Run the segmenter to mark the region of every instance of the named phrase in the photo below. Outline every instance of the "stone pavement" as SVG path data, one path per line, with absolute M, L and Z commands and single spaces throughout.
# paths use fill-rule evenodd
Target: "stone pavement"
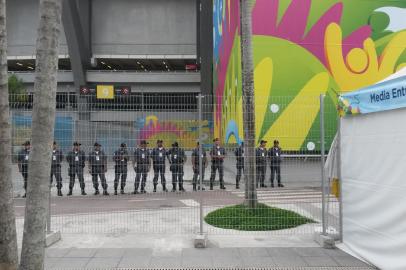
M 46 250 L 46 254 L 45 269 L 116 269 L 120 268 L 143 269 L 159 268 L 172 269 L 222 269 L 226 268 L 239 269 L 257 268 L 272 269 L 349 269 L 365 270 L 374 268 L 338 249 L 330 250 L 317 247 L 288 247 L 284 248 L 280 247 L 264 248 L 252 247 L 254 248 L 208 248 L 204 249 L 186 248 L 174 251 L 156 250 L 149 248 L 63 248 L 50 248 Z

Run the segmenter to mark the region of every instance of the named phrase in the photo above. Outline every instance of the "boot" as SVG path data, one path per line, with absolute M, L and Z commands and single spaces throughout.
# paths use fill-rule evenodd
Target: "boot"
M 154 184 L 154 187 L 153 192 L 156 192 L 157 186 L 157 184 Z
M 24 196 L 23 194 L 22 198 L 26 198 L 26 193 L 24 193 Z
M 221 184 L 220 189 L 225 190 L 226 189 L 224 185 L 222 185 Z
M 120 194 L 124 194 L 123 195 L 125 194 L 123 187 L 120 192 Z
M 104 195 L 108 196 L 109 194 L 107 190 L 106 189 L 103 191 L 103 195 Z
M 278 187 L 284 187 L 284 185 L 280 183 L 278 183 Z
M 63 195 L 60 189 L 58 189 L 57 195 L 59 196 L 63 196 Z
M 139 186 L 139 183 L 135 185 L 134 192 L 131 194 L 139 194 L 138 190 Z
M 138 190 L 136 188 L 133 193 L 132 191 L 132 194 L 139 194 Z
M 87 194 L 84 189 L 82 189 L 81 194 L 82 195 L 84 196 L 87 195 Z M 71 194 L 71 193 L 70 192 L 70 194 Z
M 166 184 L 163 184 L 163 190 L 164 192 L 168 192 L 167 187 L 166 189 Z
M 210 190 L 213 190 L 213 183 L 210 183 Z
M 171 192 L 176 192 L 176 184 L 172 184 L 173 188 L 172 188 Z
M 141 187 L 140 193 L 144 193 L 145 195 L 146 191 L 145 188 L 146 187 L 142 186 Z
M 70 188 L 68 193 L 67 196 L 71 196 L 72 194 L 72 188 Z M 83 193 L 83 190 L 82 191 Z
M 193 191 L 197 191 L 195 182 L 193 185 Z
M 239 186 L 239 180 L 236 180 L 236 189 L 237 189 L 241 188 Z
M 114 195 L 118 195 L 117 189 L 116 190 L 115 188 Z
M 183 184 L 179 184 L 179 191 L 185 192 L 185 189 L 183 188 Z
M 99 195 L 100 193 L 98 189 L 96 189 L 94 195 Z
M 274 188 L 274 183 L 272 181 L 271 186 L 271 188 Z

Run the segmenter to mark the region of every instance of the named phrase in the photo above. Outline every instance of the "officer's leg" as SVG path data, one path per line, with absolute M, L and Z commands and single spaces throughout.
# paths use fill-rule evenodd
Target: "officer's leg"
M 51 167 L 50 178 L 50 188 L 51 188 L 53 181 L 53 170 Z
M 126 185 L 127 173 L 127 168 L 124 168 L 121 175 L 121 194 L 124 194 L 124 189 Z
M 105 175 L 105 173 L 101 173 L 99 174 L 101 182 L 101 183 L 103 190 L 103 194 L 105 195 L 109 195 L 107 191 L 108 186 L 107 183 Z
M 183 174 L 184 176 L 183 165 L 182 167 L 180 164 L 178 173 L 179 189 L 181 191 L 185 191 L 183 187 Z
M 175 192 L 176 191 L 177 175 L 177 166 L 175 165 L 171 165 L 172 167 L 172 192 Z
M 224 185 L 224 168 L 223 164 L 219 164 L 219 171 L 220 187 L 222 189 L 226 189 Z
M 62 167 L 57 167 L 56 170 L 55 174 L 57 185 L 58 192 L 58 196 L 62 196 L 62 191 L 61 193 L 62 185 L 61 168 Z
M 70 196 L 72 195 L 72 191 L 75 183 L 75 173 L 74 168 L 70 167 L 69 167 L 68 171 L 69 177 L 69 193 L 66 195 Z M 79 176 L 78 174 L 78 177 L 80 180 Z
M 83 169 L 84 168 L 80 167 L 77 172 L 78 178 L 80 185 L 81 191 L 81 195 L 87 195 L 87 193 L 85 191 L 85 185 Z
M 139 167 L 137 167 L 136 170 L 136 174 L 134 186 L 134 190 L 133 194 L 138 194 L 138 190 L 140 182 L 141 175 L 141 171 Z
M 26 197 L 27 187 L 28 172 L 23 169 L 22 173 L 24 184 L 23 184 L 25 192 L 24 196 L 23 194 L 24 199 Z
M 99 187 L 98 178 L 98 174 L 94 172 L 92 172 L 92 178 L 93 186 L 95 190 L 95 195 L 99 194 L 98 185 Z
M 213 190 L 214 181 L 216 172 L 216 165 L 213 163 L 212 162 L 211 169 L 210 184 L 210 190 Z
M 192 183 L 193 188 L 193 192 L 194 191 L 198 190 L 196 189 L 198 174 L 199 169 L 197 168 L 193 168 L 193 173 L 194 171 Z
M 114 186 L 115 195 L 117 195 L 117 189 L 119 184 L 120 176 L 120 170 L 119 166 L 115 166 L 115 171 Z
M 160 172 L 161 182 L 162 186 L 165 186 L 166 185 L 165 170 L 165 165 L 161 165 L 163 166 L 160 166 Z
M 239 184 L 241 177 L 241 173 L 242 169 L 241 166 L 237 166 L 236 182 L 236 189 L 239 189 Z
M 145 168 L 143 168 L 142 178 L 141 187 L 141 192 L 143 193 L 147 192 L 145 190 L 145 188 L 147 177 L 148 171 L 146 166 Z
M 281 169 L 279 164 L 276 168 L 276 170 L 278 185 L 279 187 L 283 187 L 283 184 L 281 182 Z
M 259 181 L 261 170 L 260 172 L 260 167 L 258 164 L 256 167 L 256 188 L 258 188 Z
M 157 165 L 156 165 L 152 168 L 154 169 L 154 173 L 153 184 L 154 187 L 153 192 L 156 192 L 156 188 L 158 183 L 159 173 L 159 167 L 161 166 Z
M 271 173 L 270 177 L 271 187 L 274 187 L 274 178 L 276 169 L 275 166 L 271 165 Z

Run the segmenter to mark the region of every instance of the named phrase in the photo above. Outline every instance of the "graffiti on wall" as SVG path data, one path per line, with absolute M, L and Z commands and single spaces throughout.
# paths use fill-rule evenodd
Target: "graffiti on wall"
M 174 141 L 178 142 L 181 147 L 191 149 L 195 147 L 199 137 L 199 121 L 193 120 L 160 120 L 156 115 L 148 115 L 148 116 L 138 119 L 136 123 L 137 127 L 136 129 L 139 130 L 137 141 L 145 140 L 149 143 L 150 147 L 155 147 L 157 139 L 163 140 L 164 146 L 169 149 Z M 206 120 L 202 122 L 201 138 L 205 146 L 211 144 L 212 124 Z
M 406 1 L 323 0 L 255 0 L 252 12 L 256 132 L 256 140 L 265 139 L 269 141 L 278 138 L 285 150 L 310 150 L 319 148 L 319 108 L 318 97 L 325 93 L 327 136 L 331 141 L 336 131 L 336 117 L 337 93 L 353 91 L 380 81 L 406 67 Z M 214 31 L 213 53 L 214 89 L 216 95 L 214 117 L 214 135 L 222 138 L 225 143 L 239 143 L 243 138 L 241 70 L 241 57 L 239 27 L 239 1 L 229 0 L 215 0 L 213 13 Z

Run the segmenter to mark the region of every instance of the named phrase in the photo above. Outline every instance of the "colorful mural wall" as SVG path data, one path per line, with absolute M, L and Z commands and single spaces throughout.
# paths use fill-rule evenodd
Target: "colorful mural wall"
M 265 139 L 269 141 L 278 138 L 284 150 L 319 150 L 319 95 L 325 93 L 327 138 L 331 141 L 336 131 L 336 106 L 338 93 L 353 91 L 380 81 L 406 66 L 406 1 L 380 0 L 372 1 L 356 0 L 253 0 L 254 4 L 252 12 L 255 94 L 256 140 Z M 237 0 L 214 0 L 214 67 L 214 88 L 215 93 L 214 134 L 220 137 L 226 143 L 236 143 L 243 139 L 242 111 L 241 64 L 239 25 L 239 8 Z
M 166 148 L 170 148 L 173 142 L 177 141 L 181 147 L 192 149 L 195 147 L 199 137 L 199 122 L 195 120 L 160 120 L 156 115 L 149 115 L 144 118 L 138 119 L 136 129 L 139 130 L 138 141 L 143 140 L 148 140 L 150 147 L 155 147 L 157 140 L 160 139 L 164 141 L 164 145 Z M 202 141 L 204 142 L 204 146 L 210 145 L 212 136 L 213 129 L 211 124 L 206 120 L 202 122 Z

